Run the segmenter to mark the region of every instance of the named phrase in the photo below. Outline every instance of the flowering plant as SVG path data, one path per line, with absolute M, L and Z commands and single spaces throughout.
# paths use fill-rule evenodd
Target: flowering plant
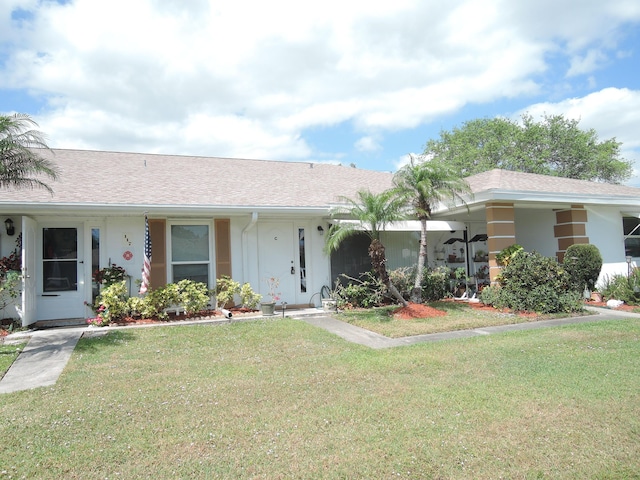
M 103 268 L 94 272 L 93 277 L 94 281 L 99 284 L 103 284 L 106 286 L 108 286 L 121 281 L 125 279 L 126 275 L 126 270 L 122 267 L 112 264 L 111 266 Z
M 96 317 L 91 318 L 87 319 L 87 324 L 96 326 L 100 327 L 108 325 L 110 323 L 108 319 L 108 312 L 104 312 L 108 309 L 104 305 L 100 305 L 95 312 L 97 313 Z
M 277 292 L 279 285 L 279 278 L 275 277 L 268 277 L 266 281 L 268 288 L 268 294 L 271 298 L 271 302 L 277 302 L 281 297 L 281 292 Z
M 478 269 L 476 275 L 479 278 L 484 278 L 488 275 L 489 271 L 489 267 L 488 265 L 484 265 Z
M 21 272 L 22 268 L 21 256 L 22 238 L 22 234 L 19 234 L 16 240 L 16 247 L 14 251 L 8 256 L 0 258 L 0 277 L 6 277 L 8 272 L 15 271 Z

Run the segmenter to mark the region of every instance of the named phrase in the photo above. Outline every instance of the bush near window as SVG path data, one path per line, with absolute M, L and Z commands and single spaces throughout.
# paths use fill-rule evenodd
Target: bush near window
M 126 281 L 116 282 L 102 289 L 92 308 L 97 316 L 87 320 L 87 323 L 101 326 L 121 320 L 128 316 L 139 315 L 144 318 L 168 319 L 167 309 L 174 306 L 183 308 L 187 314 L 195 314 L 205 310 L 209 307 L 211 293 L 206 284 L 185 279 L 177 283 L 172 283 L 156 289 L 150 289 L 144 297 L 127 297 Z
M 519 251 L 516 255 L 511 256 L 509 261 L 503 268 L 500 275 L 499 285 L 485 288 L 482 292 L 480 297 L 483 303 L 490 304 L 500 308 L 509 308 L 516 311 L 524 311 L 542 313 L 574 312 L 582 310 L 582 292 L 576 288 L 568 272 L 555 259 L 543 256 L 536 252 Z
M 575 244 L 568 247 L 565 253 L 564 260 L 564 265 L 571 278 L 577 290 L 582 291 L 586 288 L 590 291 L 594 290 L 599 277 L 603 261 L 599 250 L 595 245 L 587 244 Z

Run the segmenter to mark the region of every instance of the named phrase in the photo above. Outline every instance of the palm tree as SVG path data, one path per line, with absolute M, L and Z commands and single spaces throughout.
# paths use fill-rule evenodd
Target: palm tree
M 42 157 L 34 148 L 49 149 L 45 142 L 44 135 L 32 127 L 38 127 L 37 123 L 25 114 L 14 114 L 12 115 L 0 115 L 0 188 L 12 187 L 23 188 L 34 188 L 39 187 L 44 188 L 53 193 L 52 188 L 41 180 L 42 175 L 56 181 L 58 177 L 58 170 L 52 162 Z
M 467 182 L 451 167 L 443 162 L 432 160 L 417 160 L 414 155 L 410 155 L 410 162 L 399 170 L 394 177 L 394 182 L 396 186 L 396 192 L 402 197 L 406 198 L 412 209 L 414 215 L 421 221 L 421 228 L 420 245 L 415 283 L 411 293 L 411 301 L 418 303 L 422 301 L 421 283 L 424 269 L 427 259 L 427 220 L 431 218 L 432 210 L 440 203 L 446 201 L 452 203 L 457 201 L 466 206 L 463 195 L 471 195 L 471 189 Z
M 371 240 L 368 250 L 373 269 L 378 277 L 391 293 L 404 307 L 408 304 L 391 281 L 386 268 L 385 248 L 380 239 L 380 232 L 384 230 L 387 223 L 405 218 L 404 211 L 404 202 L 391 190 L 378 194 L 374 194 L 367 190 L 358 190 L 356 200 L 340 197 L 347 205 L 335 208 L 332 212 L 333 217 L 346 217 L 355 221 L 352 222 L 335 222 L 330 227 L 325 245 L 325 252 L 330 253 L 336 251 L 344 240 L 359 233 L 366 233 Z

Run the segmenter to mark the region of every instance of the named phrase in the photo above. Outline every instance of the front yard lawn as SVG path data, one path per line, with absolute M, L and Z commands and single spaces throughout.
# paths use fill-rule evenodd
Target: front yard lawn
M 223 326 L 202 325 L 110 330 L 105 337 L 81 338 L 68 365 L 55 386 L 3 395 L 0 402 L 1 478 L 77 479 L 82 478 L 295 478 L 299 479 L 380 478 L 635 478 L 640 470 L 640 322 L 636 319 L 623 319 L 378 350 L 350 343 L 330 333 L 297 320 L 276 318 L 266 321 L 241 322 Z
M 499 311 L 490 307 L 485 307 L 481 304 L 471 304 L 466 302 L 450 301 L 429 302 L 429 306 L 439 311 L 447 313 L 444 315 L 435 315 L 422 318 L 404 318 L 394 317 L 393 312 L 400 308 L 396 305 L 370 309 L 357 309 L 341 311 L 336 317 L 341 320 L 378 333 L 390 338 L 397 338 L 416 335 L 479 328 L 491 326 L 529 322 L 538 320 L 571 316 L 588 315 L 586 311 L 574 314 L 555 314 L 551 315 L 519 314 Z

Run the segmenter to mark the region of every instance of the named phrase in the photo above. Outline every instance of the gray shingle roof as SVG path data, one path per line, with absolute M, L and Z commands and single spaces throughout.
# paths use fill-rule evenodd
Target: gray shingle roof
M 329 164 L 150 154 L 55 149 L 51 152 L 42 151 L 42 155 L 52 160 L 61 169 L 60 180 L 49 183 L 54 191 L 53 197 L 44 189 L 26 190 L 0 189 L 0 205 L 26 204 L 35 205 L 70 205 L 123 207 L 134 206 L 154 208 L 203 207 L 216 209 L 264 207 L 274 209 L 325 209 L 339 202 L 341 196 L 354 198 L 358 189 L 367 188 L 376 194 L 392 186 L 393 174 Z M 466 178 L 478 200 L 507 198 L 515 192 L 535 201 L 547 201 L 560 195 L 568 202 L 582 203 L 594 196 L 601 198 L 623 198 L 640 203 L 640 188 L 592 182 L 495 169 Z
M 576 197 L 575 202 L 593 195 L 619 197 L 636 197 L 640 200 L 640 189 L 634 187 L 604 183 L 600 183 L 536 174 L 518 172 L 496 169 L 485 172 L 468 177 L 467 180 L 475 194 L 495 190 L 501 191 L 534 192 L 540 194 L 551 194 L 572 195 Z
M 52 154 L 43 150 L 42 155 L 52 160 L 61 170 L 59 181 L 47 182 L 54 190 L 53 197 L 45 189 L 25 190 L 0 190 L 0 203 L 9 201 L 65 204 L 177 206 L 200 205 L 226 207 L 326 207 L 339 201 L 339 196 L 354 197 L 357 189 L 368 188 L 374 192 L 383 191 L 392 185 L 393 174 L 328 164 L 253 160 L 222 158 L 54 149 Z

